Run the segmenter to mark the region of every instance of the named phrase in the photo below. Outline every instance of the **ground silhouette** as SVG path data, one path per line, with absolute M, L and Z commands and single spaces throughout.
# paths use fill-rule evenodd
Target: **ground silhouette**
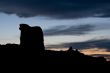
M 5 65 L 6 67 L 6 65 L 10 66 L 11 65 L 15 67 L 17 66 L 28 67 L 32 66 L 33 68 L 32 64 L 33 65 L 37 66 L 38 64 L 43 65 L 47 65 L 45 66 L 50 65 L 77 65 L 82 64 L 87 65 L 85 64 L 92 65 L 101 64 L 105 64 L 109 65 L 110 63 L 110 62 L 106 61 L 107 60 L 103 57 L 94 57 L 86 55 L 85 56 L 82 52 L 81 54 L 77 49 L 72 49 L 72 47 L 71 47 L 66 51 L 57 51 L 45 50 L 44 43 L 43 33 L 41 28 L 37 26 L 33 27 L 30 26 L 26 24 L 20 24 L 20 28 L 19 28 L 21 32 L 20 39 L 20 44 L 12 44 L 0 45 L 0 51 L 2 55 L 1 60 L 3 64 L 3 66 Z

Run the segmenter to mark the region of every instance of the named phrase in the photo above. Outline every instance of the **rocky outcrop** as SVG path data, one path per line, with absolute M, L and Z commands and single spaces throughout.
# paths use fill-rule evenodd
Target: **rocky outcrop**
M 33 48 L 37 50 L 39 52 L 44 51 L 44 42 L 43 33 L 42 29 L 38 26 L 32 27 L 26 24 L 20 24 L 20 28 L 19 28 L 21 32 L 20 39 L 20 46 L 24 48 Z

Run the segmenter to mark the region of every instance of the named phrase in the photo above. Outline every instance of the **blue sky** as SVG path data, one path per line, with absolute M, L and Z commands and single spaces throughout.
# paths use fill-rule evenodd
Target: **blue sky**
M 52 28 L 56 26 L 66 25 L 65 26 L 65 27 L 72 26 L 82 25 L 86 25 L 87 24 L 96 26 L 96 30 L 92 31 L 87 34 L 81 35 L 56 35 L 50 36 L 52 35 L 45 36 L 45 43 L 46 45 L 50 45 L 68 42 L 79 42 L 88 40 L 96 38 L 98 39 L 101 38 L 109 38 L 110 34 L 109 35 L 110 29 L 110 22 L 110 18 L 102 18 L 90 17 L 86 18 L 72 19 L 52 19 L 48 17 L 42 17 L 38 16 L 27 18 L 21 18 L 17 16 L 14 14 L 9 15 L 9 14 L 0 13 L 0 23 L 1 21 L 0 26 L 0 42 L 1 44 L 12 43 L 19 43 L 19 35 L 20 37 L 19 25 L 20 23 L 24 23 L 28 24 L 32 26 L 40 26 L 42 27 L 44 31 Z M 62 28 L 57 28 L 60 29 Z

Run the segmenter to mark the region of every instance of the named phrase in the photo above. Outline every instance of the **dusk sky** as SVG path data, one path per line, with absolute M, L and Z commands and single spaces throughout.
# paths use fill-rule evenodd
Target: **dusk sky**
M 19 44 L 20 31 L 19 30 L 19 24 L 24 23 L 28 24 L 31 26 L 41 26 L 44 32 L 45 45 L 47 49 L 65 49 L 71 46 L 75 49 L 79 49 L 83 52 L 87 54 L 99 54 L 110 55 L 110 1 L 108 0 L 0 0 L 0 44 L 12 43 L 16 43 Z

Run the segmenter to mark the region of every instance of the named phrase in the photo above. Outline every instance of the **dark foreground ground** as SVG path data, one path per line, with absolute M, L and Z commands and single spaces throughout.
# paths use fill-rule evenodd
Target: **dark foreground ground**
M 13 72 L 28 72 L 32 73 L 33 72 L 37 72 L 39 73 L 39 71 L 42 72 L 50 71 L 51 73 L 51 69 L 53 71 L 59 71 L 59 70 L 63 71 L 69 68 L 74 72 L 75 70 L 79 69 L 79 71 L 84 68 L 84 70 L 88 70 L 86 69 L 88 68 L 93 71 L 93 67 L 94 68 L 96 69 L 102 67 L 100 68 L 108 67 L 109 69 L 110 63 L 110 62 L 108 62 L 103 58 L 95 58 L 88 56 L 85 55 L 80 53 L 80 54 L 74 52 L 74 54 L 69 53 L 69 51 L 67 52 L 61 52 L 47 51 L 43 51 L 45 52 L 40 54 L 34 50 L 30 48 L 31 49 L 18 49 L 20 48 L 12 49 L 6 48 L 4 49 L 0 49 L 0 53 L 1 57 L 0 59 L 1 65 L 0 63 L 1 70 L 10 72 L 10 71 Z
M 102 57 L 93 57 L 85 55 L 84 54 L 79 52 L 80 51 L 74 50 L 62 51 L 58 52 L 54 51 L 50 51 L 44 50 L 46 51 L 39 52 L 34 48 L 20 48 L 19 45 L 15 45 L 11 46 L 9 44 L 7 48 L 6 45 L 1 47 L 0 48 L 1 62 L 2 66 L 10 66 L 10 65 L 15 67 L 22 66 L 20 67 L 25 66 L 27 66 L 25 67 L 32 65 L 38 66 L 39 65 L 46 66 L 44 65 L 48 66 L 51 65 L 49 66 L 58 65 L 82 65 L 80 64 L 89 65 L 109 65 L 110 63 L 110 62 L 106 61 L 106 59 Z

